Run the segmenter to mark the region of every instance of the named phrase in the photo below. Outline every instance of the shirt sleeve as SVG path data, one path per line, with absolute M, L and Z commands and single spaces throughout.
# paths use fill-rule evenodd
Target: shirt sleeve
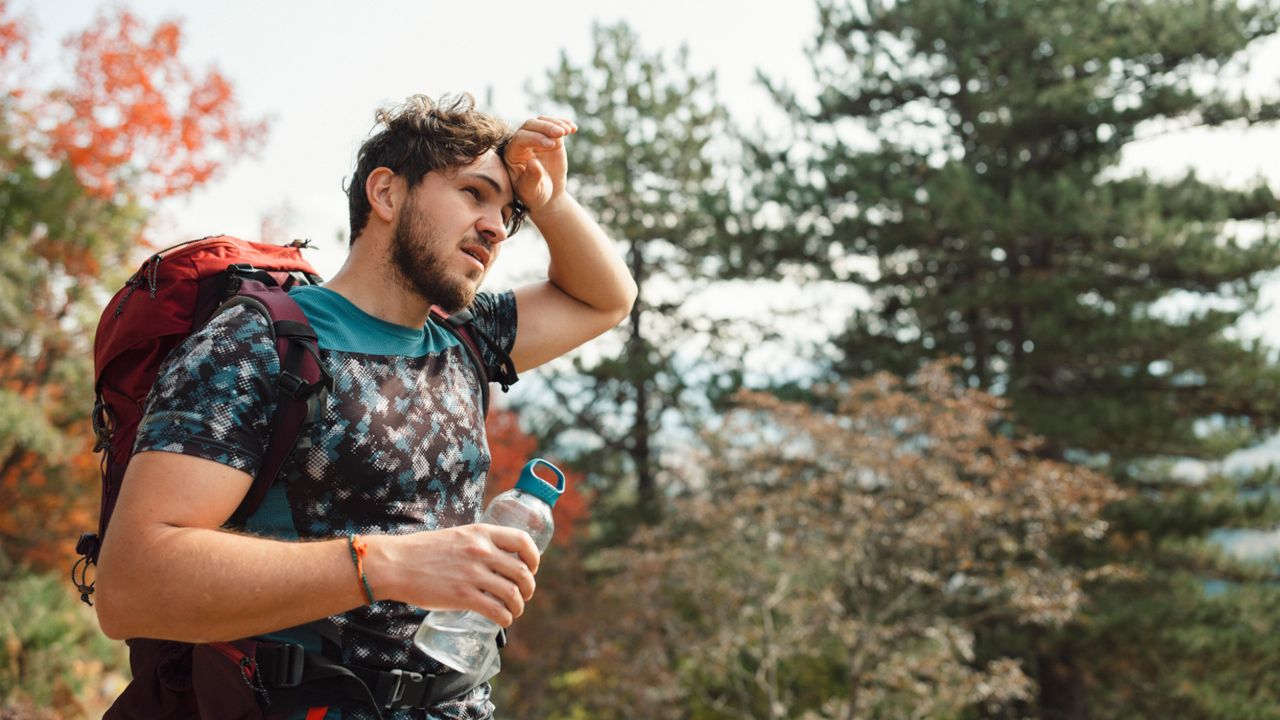
M 276 378 L 279 373 L 279 360 L 266 319 L 256 310 L 241 306 L 224 311 L 178 346 L 167 358 L 148 397 L 147 410 L 139 425 L 134 452 L 163 451 L 203 458 L 255 475 L 264 454 L 275 409 Z
M 509 354 L 513 348 L 517 329 L 517 315 L 514 291 L 509 291 L 502 293 L 478 293 L 470 306 L 476 327 L 494 341 L 505 352 Z M 484 342 L 478 344 L 489 376 L 495 378 L 498 374 L 499 359 Z

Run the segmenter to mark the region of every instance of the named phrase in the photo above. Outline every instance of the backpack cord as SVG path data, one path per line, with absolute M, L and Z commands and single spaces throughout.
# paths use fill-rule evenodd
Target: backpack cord
M 470 309 L 466 308 L 453 313 L 433 312 L 433 316 L 442 319 L 446 325 L 465 338 L 473 332 L 498 359 L 498 377 L 489 379 L 488 372 L 478 352 L 478 347 L 470 348 L 475 351 L 475 358 L 487 381 L 497 381 L 504 392 L 508 392 L 511 385 L 518 381 L 518 377 L 509 354 L 490 336 L 478 326 Z
M 499 362 L 497 367 L 499 371 L 496 380 L 504 392 L 508 392 L 511 384 L 515 383 L 518 378 L 514 368 L 514 364 L 508 353 L 491 337 L 486 333 L 474 322 L 470 320 L 470 326 L 492 353 L 497 356 Z

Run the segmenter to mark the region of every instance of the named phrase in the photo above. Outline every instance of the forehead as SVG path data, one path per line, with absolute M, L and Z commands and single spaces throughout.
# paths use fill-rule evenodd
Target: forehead
M 495 151 L 489 150 L 469 164 L 455 167 L 451 169 L 450 176 L 454 178 L 467 178 L 474 179 L 489 185 L 496 185 L 499 193 L 507 203 L 514 197 L 510 179 L 505 164 Z

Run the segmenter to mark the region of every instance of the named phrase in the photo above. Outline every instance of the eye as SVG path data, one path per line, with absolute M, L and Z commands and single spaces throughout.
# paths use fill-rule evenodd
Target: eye
M 481 193 L 477 188 L 471 187 L 464 187 L 463 191 L 471 195 L 474 199 L 478 201 L 481 197 Z

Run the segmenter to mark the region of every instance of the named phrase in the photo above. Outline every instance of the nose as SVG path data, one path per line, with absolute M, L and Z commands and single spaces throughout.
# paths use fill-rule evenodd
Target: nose
M 501 210 L 494 212 L 486 212 L 477 220 L 476 227 L 477 232 L 490 243 L 499 243 L 507 238 L 507 230 L 502 218 Z

